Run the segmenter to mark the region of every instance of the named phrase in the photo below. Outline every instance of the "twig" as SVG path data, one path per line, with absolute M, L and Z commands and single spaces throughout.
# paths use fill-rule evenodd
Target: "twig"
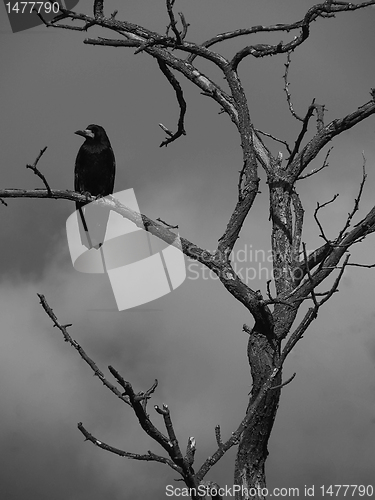
M 279 389 L 286 386 L 287 385 L 292 382 L 296 375 L 296 371 L 289 379 L 281 384 L 274 386 L 271 387 L 271 390 Z
M 186 112 L 187 107 L 186 102 L 184 98 L 183 91 L 178 81 L 173 74 L 164 61 L 157 57 L 158 64 L 160 69 L 174 89 L 176 94 L 176 96 L 180 109 L 180 115 L 179 117 L 177 131 L 173 133 L 167 129 L 164 125 L 160 124 L 161 127 L 170 137 L 164 140 L 160 145 L 160 147 L 166 146 L 177 139 L 181 136 L 186 134 L 184 127 L 184 119 Z
M 323 162 L 322 166 L 316 169 L 314 169 L 310 172 L 309 173 L 298 177 L 296 180 L 300 180 L 305 179 L 317 173 L 323 169 L 329 166 L 328 159 L 328 158 L 330 154 L 333 149 L 333 147 L 330 147 L 328 151 Z
M 183 462 L 183 456 L 176 436 L 171 418 L 169 409 L 167 405 L 163 404 L 162 410 L 157 404 L 154 407 L 156 411 L 163 416 L 164 422 L 170 442 L 169 444 L 173 449 L 173 461 L 181 465 Z
M 166 4 L 168 15 L 170 20 L 170 24 L 167 27 L 166 35 L 168 36 L 169 30 L 169 29 L 173 29 L 172 30 L 175 35 L 176 39 L 176 43 L 177 45 L 181 45 L 182 43 L 181 34 L 178 30 L 176 24 L 177 26 L 177 23 L 173 12 L 173 8 L 175 1 L 176 0 L 166 0 Z
M 372 100 L 357 108 L 354 112 L 352 112 L 341 118 L 337 118 L 322 128 L 320 132 L 316 133 L 312 139 L 302 148 L 290 166 L 289 172 L 292 179 L 296 179 L 301 176 L 303 171 L 317 155 L 329 141 L 343 132 L 351 128 L 361 121 L 375 113 L 375 100 Z
M 144 394 L 144 398 L 141 402 L 142 405 L 145 412 L 146 412 L 147 406 L 147 402 L 151 397 L 151 396 L 155 391 L 158 385 L 158 381 L 156 378 L 154 382 L 152 385 Z
M 183 30 L 181 34 L 181 39 L 184 40 L 187 34 L 188 28 L 190 25 L 186 20 L 183 13 L 181 12 L 178 13 L 183 27 Z
M 34 9 L 33 9 L 46 27 L 50 27 L 69 30 L 80 31 L 87 31 L 91 27 L 97 24 L 96 20 L 80 14 L 75 14 L 74 12 L 61 8 L 59 10 L 63 13 L 56 16 L 49 22 L 45 20 L 41 13 Z M 83 26 L 75 26 L 63 24 L 56 24 L 61 20 L 68 18 L 74 20 L 82 20 L 86 22 Z
M 350 256 L 350 254 L 348 254 L 345 259 L 343 265 L 340 270 L 339 274 L 336 279 L 333 285 L 329 291 L 321 301 L 320 300 L 319 306 L 323 305 L 324 303 L 328 301 L 333 294 L 334 293 L 338 291 L 338 286 L 340 282 L 346 267 L 347 267 Z
M 177 440 L 174 434 L 172 423 L 170 419 L 169 410 L 167 406 L 163 404 L 163 410 L 160 410 L 159 407 L 155 406 L 155 410 L 159 413 L 164 412 L 163 414 L 169 438 L 159 431 L 151 421 L 145 410 L 145 405 L 141 403 L 147 398 L 146 394 L 142 392 L 136 394 L 133 389 L 132 385 L 121 376 L 118 371 L 111 366 L 108 366 L 109 370 L 119 383 L 124 389 L 124 394 L 129 397 L 130 404 L 134 411 L 143 430 L 153 439 L 160 444 L 164 450 L 168 453 L 173 462 L 179 467 L 181 467 L 181 475 L 187 474 L 191 473 L 186 470 L 186 465 L 183 460 L 181 452 L 179 448 Z M 173 441 L 170 436 L 174 436 Z
M 114 447 L 105 443 L 97 438 L 87 431 L 81 421 L 78 425 L 78 428 L 85 438 L 85 440 L 92 442 L 95 445 L 104 450 L 117 455 L 131 459 L 145 461 L 155 461 L 160 462 L 166 464 L 171 467 L 174 471 L 180 472 L 179 467 L 174 464 L 172 460 L 155 454 L 150 451 L 146 454 L 142 454 L 128 452 Z
M 316 307 L 309 308 L 304 317 L 298 326 L 289 338 L 282 352 L 281 359 L 282 364 L 288 355 L 296 344 L 302 337 L 304 333 L 307 329 L 311 323 L 316 317 L 317 314 Z
M 47 190 L 49 195 L 51 195 L 51 189 L 44 175 L 38 170 L 37 165 L 42 156 L 45 152 L 47 148 L 47 146 L 42 149 L 41 149 L 39 154 L 35 160 L 33 165 L 27 164 L 26 167 L 27 169 L 31 169 L 34 173 L 36 175 L 41 179 Z
M 170 229 L 178 229 L 179 227 L 178 225 L 174 226 L 169 224 L 160 218 L 157 218 L 156 220 L 161 223 L 163 224 Z
M 375 268 L 375 264 L 365 264 L 353 263 L 349 263 L 346 265 L 351 266 L 367 268 Z M 340 268 L 338 267 L 336 266 L 336 268 Z
M 285 68 L 285 72 L 283 76 L 284 82 L 284 90 L 286 94 L 287 101 L 289 109 L 293 117 L 302 122 L 304 121 L 304 119 L 297 115 L 294 109 L 291 98 L 291 94 L 289 90 L 288 74 L 291 61 L 291 52 L 287 52 L 287 62 L 284 64 Z
M 322 204 L 319 204 L 319 202 L 317 202 L 317 206 L 314 212 L 314 219 L 315 219 L 320 230 L 320 235 L 326 242 L 326 243 L 330 244 L 330 242 L 325 235 L 322 225 L 319 220 L 317 215 L 319 210 L 330 204 L 334 202 L 339 195 L 340 194 L 335 194 L 332 199 Z
M 300 146 L 303 139 L 308 129 L 308 125 L 309 121 L 313 114 L 315 107 L 315 98 L 312 103 L 309 107 L 303 120 L 303 123 L 302 128 L 298 136 L 293 150 L 288 160 L 288 165 L 290 165 L 299 151 Z
M 362 179 L 360 184 L 358 196 L 355 199 L 354 205 L 352 210 L 348 215 L 346 222 L 339 234 L 337 241 L 340 241 L 342 237 L 343 237 L 346 230 L 348 229 L 355 214 L 358 211 L 361 198 L 363 193 L 363 189 L 367 178 L 366 169 L 365 170 L 366 164 L 366 159 L 363 153 L 362 154 L 363 158 L 362 173 Z
M 259 133 L 272 139 L 277 142 L 281 143 L 281 144 L 285 145 L 286 148 L 289 154 L 293 153 L 292 152 L 289 145 L 286 141 L 279 139 L 272 135 L 268 133 L 262 131 L 258 129 L 255 129 L 255 132 Z

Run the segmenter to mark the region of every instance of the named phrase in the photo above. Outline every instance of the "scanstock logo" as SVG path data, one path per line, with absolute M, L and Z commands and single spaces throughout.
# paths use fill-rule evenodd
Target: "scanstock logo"
M 104 273 L 108 275 L 117 305 L 119 311 L 124 310 L 150 302 L 171 292 L 181 285 L 186 278 L 185 258 L 182 252 L 180 239 L 177 234 L 173 244 L 169 245 L 115 212 L 103 206 L 100 201 L 87 204 L 82 210 L 82 215 L 77 210 L 67 219 L 66 227 L 69 249 L 74 268 L 78 271 L 86 273 Z M 111 195 L 121 203 L 136 212 L 140 213 L 134 190 L 129 189 Z M 86 228 L 83 227 L 82 216 L 84 219 Z
M 49 22 L 60 13 L 60 7 L 71 11 L 78 3 L 78 0 L 38 1 L 27 1 L 4 0 L 4 3 L 11 27 L 13 33 L 23 31 L 43 24 L 43 22 L 39 15 L 47 22 Z

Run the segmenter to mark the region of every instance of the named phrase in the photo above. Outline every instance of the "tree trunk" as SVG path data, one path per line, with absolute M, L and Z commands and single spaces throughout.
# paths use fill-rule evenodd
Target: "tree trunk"
M 252 420 L 242 434 L 238 449 L 235 465 L 234 484 L 242 489 L 236 492 L 236 500 L 246 500 L 251 499 L 262 500 L 266 497 L 264 488 L 266 487 L 265 472 L 265 462 L 268 455 L 267 446 L 279 403 L 280 389 L 270 390 L 260 404 Z M 254 401 L 260 388 L 273 369 L 280 353 L 279 344 L 273 336 L 262 333 L 255 326 L 250 335 L 248 346 L 248 355 L 253 381 L 249 405 Z M 276 386 L 281 385 L 281 371 L 273 384 Z

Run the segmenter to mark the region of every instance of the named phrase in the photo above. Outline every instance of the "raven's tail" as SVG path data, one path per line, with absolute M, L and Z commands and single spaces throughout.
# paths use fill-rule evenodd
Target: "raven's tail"
M 86 246 L 89 249 L 93 248 L 93 247 L 90 236 L 85 218 L 83 211 L 83 208 L 85 204 L 77 202 L 76 203 L 76 209 L 78 212 L 80 217 L 78 219 L 79 230 L 81 239 L 82 245 Z

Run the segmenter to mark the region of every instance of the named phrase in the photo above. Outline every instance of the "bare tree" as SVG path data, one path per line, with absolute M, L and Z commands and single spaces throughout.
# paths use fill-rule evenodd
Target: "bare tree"
M 237 499 L 265 499 L 265 464 L 268 453 L 267 446 L 277 411 L 282 387 L 292 380 L 282 381 L 282 369 L 286 358 L 317 316 L 319 309 L 335 294 L 346 267 L 363 265 L 350 261 L 349 248 L 375 231 L 375 206 L 354 225 L 353 218 L 358 211 L 366 176 L 364 158 L 362 179 L 358 194 L 344 224 L 333 240 L 327 237 L 319 217 L 320 210 L 336 198 L 316 207 L 314 216 L 323 244 L 309 254 L 302 239 L 304 211 L 296 186 L 297 181 L 306 180 L 328 166 L 329 149 L 320 167 L 307 173 L 307 168 L 330 141 L 375 113 L 375 89 L 369 89 L 371 99 L 347 115 L 325 124 L 325 105 L 312 101 L 303 116 L 299 116 L 293 106 L 288 77 L 292 53 L 309 39 L 311 24 L 324 18 L 332 19 L 337 14 L 375 6 L 375 0 L 357 3 L 329 0 L 311 7 L 301 20 L 288 24 L 260 25 L 219 34 L 199 44 L 187 41 L 189 23 L 183 14 L 174 12 L 175 0 L 165 0 L 169 22 L 165 33 L 160 34 L 130 22 L 116 20 L 116 11 L 107 18 L 104 14 L 104 2 L 96 0 L 94 4 L 94 16 L 89 16 L 64 9 L 47 27 L 86 32 L 92 25 L 106 28 L 115 33 L 119 38 L 87 38 L 83 43 L 113 47 L 134 48 L 136 54 L 143 52 L 155 58 L 161 71 L 174 90 L 179 108 L 179 119 L 175 132 L 161 125 L 167 136 L 160 146 L 167 146 L 186 133 L 184 123 L 186 108 L 183 90 L 174 73 L 186 78 L 217 103 L 221 112 L 227 114 L 240 136 L 243 162 L 240 168 L 237 200 L 231 216 L 214 253 L 182 238 L 182 250 L 186 256 L 199 262 L 215 273 L 226 290 L 245 307 L 253 318 L 253 326 L 243 325 L 249 336 L 248 357 L 252 379 L 252 387 L 246 414 L 229 438 L 223 440 L 219 425 L 215 429 L 217 449 L 199 468 L 194 465 L 195 441 L 190 438 L 184 453 L 176 436 L 168 407 L 153 407 L 164 419 L 166 434 L 162 433 L 152 422 L 147 410 L 147 404 L 157 386 L 157 381 L 145 392 L 136 393 L 130 384 L 112 367 L 108 367 L 121 389 L 111 383 L 76 341 L 68 334 L 68 325 L 61 324 L 44 297 L 40 295 L 41 304 L 63 336 L 79 353 L 106 387 L 133 410 L 143 430 L 164 449 L 165 455 L 129 453 L 104 443 L 94 436 L 80 423 L 78 427 L 85 437 L 99 447 L 116 454 L 137 460 L 156 461 L 166 464 L 181 476 L 193 499 L 206 497 L 199 485 L 211 488 L 212 498 L 222 498 L 213 492 L 218 485 L 205 480 L 206 475 L 231 447 L 238 446 L 234 475 Z M 247 98 L 238 73 L 239 65 L 248 57 L 281 56 L 285 56 L 284 90 L 291 115 L 300 123 L 300 130 L 293 144 L 256 128 L 252 120 Z M 273 281 L 267 282 L 267 297 L 249 287 L 234 271 L 230 256 L 259 191 L 258 168 L 265 170 L 269 192 L 269 217 L 272 224 L 271 241 L 273 260 Z M 43 181 L 45 189 L 31 190 L 7 189 L 0 191 L 0 198 L 19 197 L 67 199 L 74 202 L 87 200 L 87 196 L 79 193 L 52 190 L 37 166 L 44 149 L 30 167 Z M 168 225 L 134 212 L 114 199 L 102 203 L 168 243 L 175 242 L 175 233 Z M 246 45 L 229 59 L 212 49 L 233 38 L 245 39 L 258 33 L 282 33 L 288 42 Z M 194 65 L 200 58 L 218 67 L 226 81 L 226 91 Z M 274 156 L 266 145 L 264 137 L 281 144 L 287 153 Z M 304 303 L 310 304 L 301 321 L 296 325 L 296 315 Z M 314 118 L 316 123 L 312 138 L 306 138 Z M 66 20 L 77 21 L 82 25 L 64 24 Z M 321 290 L 322 282 L 329 282 L 328 289 Z

